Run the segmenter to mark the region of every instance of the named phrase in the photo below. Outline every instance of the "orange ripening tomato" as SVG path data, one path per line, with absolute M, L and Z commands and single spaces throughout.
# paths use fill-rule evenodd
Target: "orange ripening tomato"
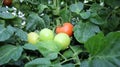
M 64 26 L 59 26 L 56 28 L 56 32 L 57 34 L 60 33 L 65 33 L 70 36 L 72 36 L 73 32 L 73 25 L 71 23 L 67 22 L 62 25 Z

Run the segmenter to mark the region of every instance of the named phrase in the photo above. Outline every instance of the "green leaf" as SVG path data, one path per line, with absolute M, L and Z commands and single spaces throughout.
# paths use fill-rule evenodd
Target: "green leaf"
M 20 29 L 17 29 L 15 35 L 19 37 L 22 41 L 27 41 L 27 32 L 24 31 Z
M 1 20 L 0 18 L 0 26 L 3 26 L 4 28 L 5 24 L 5 20 Z M 1 27 L 0 29 L 1 31 Z
M 13 14 L 5 12 L 1 13 L 0 14 L 0 18 L 7 19 L 13 19 L 17 16 L 15 16 Z
M 78 3 L 70 5 L 70 9 L 71 11 L 77 13 L 78 15 L 80 11 L 84 8 L 84 4 L 80 2 L 78 2 Z
M 48 28 L 50 28 L 51 24 L 50 26 L 51 22 L 51 20 L 49 15 L 46 14 L 43 16 L 43 20 L 45 21 L 45 26 Z
M 42 53 L 43 56 L 50 59 L 54 59 L 58 57 L 57 56 L 61 48 L 58 47 L 59 44 L 53 41 L 42 41 L 44 42 L 40 42 L 35 45 L 37 46 L 40 53 Z
M 115 57 L 120 56 L 120 51 L 119 53 L 120 49 L 120 46 L 119 48 L 120 44 L 120 32 L 112 32 L 108 34 L 105 39 L 106 39 L 108 43 L 106 49 L 104 49 L 104 50 L 101 54 L 105 55 L 107 58 L 107 56 L 110 57 L 108 56 Z M 112 49 L 112 50 L 111 51 L 111 49 Z
M 27 2 L 33 5 L 38 5 L 40 2 L 41 1 L 35 0 L 27 0 Z
M 90 57 L 87 63 L 89 66 L 90 67 L 120 67 L 120 64 L 117 62 L 120 62 L 120 32 L 112 32 L 110 33 L 105 36 L 102 35 L 104 34 L 98 34 L 92 37 L 86 42 L 85 46 L 86 48 L 89 52 L 90 53 Z
M 105 0 L 105 2 L 106 4 L 111 6 L 112 7 L 120 7 L 120 3 L 119 5 L 120 1 L 120 0 Z
M 102 19 L 98 17 L 94 18 L 90 18 L 90 21 L 95 24 L 100 25 L 102 25 L 104 23 L 103 19 Z
M 2 31 L 4 29 L 4 25 L 0 24 L 0 31 Z
M 28 43 L 23 46 L 24 49 L 33 50 L 37 50 L 37 47 L 35 45 Z
M 50 67 L 51 63 L 51 61 L 49 59 L 45 58 L 38 58 L 36 59 L 35 59 L 25 64 L 25 67 Z
M 92 12 L 96 12 L 102 9 L 102 8 L 99 4 L 95 3 L 93 3 L 89 10 Z
M 22 26 L 23 20 L 21 18 L 17 17 L 16 18 L 11 20 L 11 23 L 15 24 L 13 25 L 20 28 L 24 28 Z
M 69 10 L 68 11 L 67 7 L 63 8 L 60 12 L 60 15 L 62 19 L 63 22 L 67 22 L 71 20 L 71 14 Z
M 105 23 L 104 19 L 101 19 L 103 18 L 99 16 L 98 13 L 94 12 L 95 13 L 91 13 L 90 22 L 95 23 L 93 24 L 101 25 Z
M 35 13 L 31 13 L 28 17 L 26 21 L 27 22 L 26 29 L 29 30 L 29 29 L 32 30 L 36 30 L 36 28 L 40 29 L 38 28 L 44 28 L 46 26 L 44 21 L 41 17 L 37 16 L 39 15 Z
M 119 26 L 120 22 L 120 20 L 118 16 L 114 14 L 112 15 L 110 15 L 112 16 L 108 19 L 106 25 L 105 23 L 105 28 L 107 28 L 107 30 L 113 31 L 114 30 Z
M 86 60 L 85 60 L 81 62 L 80 67 L 90 67 L 89 62 Z
M 68 49 L 70 50 L 65 51 L 63 54 L 64 57 L 68 58 L 73 57 L 74 52 L 73 54 L 72 50 Z
M 54 63 L 50 66 L 53 67 L 61 67 L 63 66 L 59 63 L 54 64 Z
M 75 65 L 71 63 L 67 64 L 64 64 L 63 67 L 75 67 Z
M 77 41 L 81 43 L 85 43 L 89 38 L 93 36 L 97 33 L 101 31 L 100 30 L 99 27 L 93 24 L 88 22 L 86 23 L 79 22 L 79 23 L 75 25 L 74 30 L 74 35 Z
M 78 55 L 81 51 L 82 53 L 82 50 L 80 46 L 78 45 L 74 46 L 71 46 L 71 48 L 75 53 L 76 54 Z
M 2 7 L 0 7 L 0 12 L 3 12 L 8 10 L 8 8 Z
M 83 19 L 88 19 L 90 17 L 91 13 L 88 11 L 86 12 L 81 12 L 80 15 Z
M 39 4 L 37 8 L 39 11 L 39 13 L 41 13 L 45 10 L 44 9 L 48 8 L 47 5 Z
M 85 48 L 87 49 L 91 56 L 97 55 L 97 54 L 101 52 L 101 50 L 103 50 L 104 49 L 106 45 L 105 46 L 106 43 L 103 33 L 100 33 L 96 35 L 90 38 L 89 38 L 85 44 Z
M 113 62 L 107 61 L 109 60 L 96 58 L 95 59 L 88 61 L 84 61 L 82 62 L 80 67 L 120 67 L 114 64 L 111 63 Z
M 6 26 L 8 27 L 1 30 L 0 31 L 0 41 L 4 41 L 8 39 L 14 34 L 15 30 L 16 29 L 11 26 Z
M 17 61 L 20 57 L 22 53 L 23 50 L 22 47 L 18 46 L 17 47 L 12 45 L 5 45 L 1 47 L 0 48 L 0 65 L 2 65 L 9 62 L 9 61 L 13 59 L 15 61 Z
M 52 52 L 50 53 L 44 57 L 51 59 L 52 60 L 57 58 L 58 56 L 58 52 Z
M 117 66 L 113 64 L 107 60 L 100 59 L 96 59 L 96 58 L 90 62 L 91 67 L 115 67 Z

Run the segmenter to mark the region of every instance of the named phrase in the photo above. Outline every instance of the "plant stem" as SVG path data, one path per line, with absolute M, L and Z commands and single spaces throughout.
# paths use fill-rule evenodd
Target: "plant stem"
M 66 60 L 68 59 L 59 52 L 58 54 L 65 60 Z
M 76 63 L 80 65 L 80 61 L 78 55 L 73 56 L 75 57 L 75 59 Z M 70 45 L 70 49 L 75 53 L 76 53 L 72 47 Z
M 27 55 L 26 57 L 28 61 L 31 61 L 29 57 Z
M 62 64 L 68 61 L 75 59 L 76 58 L 72 58 L 65 60 L 60 63 L 61 64 Z

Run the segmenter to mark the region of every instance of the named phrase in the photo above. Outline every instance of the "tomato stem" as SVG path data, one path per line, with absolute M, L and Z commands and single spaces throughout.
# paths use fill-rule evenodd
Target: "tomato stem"
M 81 64 L 79 59 L 78 55 L 74 54 L 77 52 L 75 51 L 74 50 L 70 45 L 70 49 L 73 51 L 74 55 L 73 57 L 75 58 L 76 63 L 80 65 Z
M 73 60 L 76 58 L 71 58 L 66 60 L 65 60 L 60 63 L 62 64 L 68 61 Z
M 65 60 L 66 60 L 68 59 L 59 52 L 58 54 Z

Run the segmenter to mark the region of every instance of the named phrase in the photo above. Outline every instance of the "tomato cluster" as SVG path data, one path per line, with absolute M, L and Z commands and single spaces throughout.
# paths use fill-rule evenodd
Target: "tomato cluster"
M 28 42 L 32 44 L 36 44 L 38 42 L 43 41 L 47 41 L 52 40 L 60 44 L 59 47 L 60 45 L 61 50 L 63 50 L 67 48 L 69 46 L 70 42 L 70 36 L 72 36 L 73 30 L 72 32 L 73 28 L 73 25 L 70 23 L 65 23 L 64 22 L 63 27 L 57 27 L 56 30 L 56 36 L 53 31 L 47 28 L 42 29 L 39 33 L 39 34 L 35 32 L 30 32 L 28 35 Z

